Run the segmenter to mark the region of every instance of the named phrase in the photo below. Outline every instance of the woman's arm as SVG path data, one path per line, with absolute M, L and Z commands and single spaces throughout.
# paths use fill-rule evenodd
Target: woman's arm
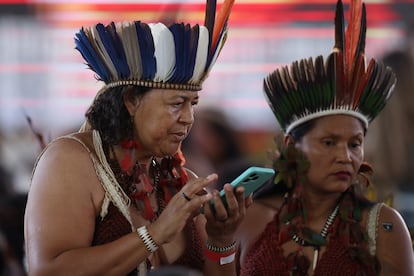
M 67 139 L 60 139 L 49 146 L 40 159 L 34 172 L 28 199 L 25 217 L 25 235 L 29 275 L 60 275 L 93 274 L 120 275 L 132 270 L 149 255 L 143 243 L 136 233 L 132 233 L 114 242 L 99 246 L 91 247 L 95 225 L 95 220 L 99 213 L 104 195 L 103 189 L 97 177 L 88 152 L 77 142 Z
M 400 214 L 394 209 L 384 205 L 381 209 L 378 223 L 377 236 L 377 254 L 381 267 L 381 275 L 387 276 L 398 275 L 414 275 L 414 257 L 413 253 L 412 242 L 406 225 Z
M 28 199 L 25 217 L 25 237 L 29 275 L 75 275 L 79 274 L 94 275 L 124 275 L 133 270 L 149 256 L 149 252 L 136 232 L 132 232 L 115 241 L 100 246 L 92 246 L 96 219 L 99 215 L 104 195 L 104 191 L 101 184 L 96 175 L 94 167 L 88 152 L 77 142 L 67 139 L 61 139 L 54 142 L 44 153 L 38 163 L 34 173 Z M 196 197 L 189 203 L 178 193 L 171 200 L 158 220 L 148 226 L 148 230 L 153 239 L 159 246 L 170 241 L 181 231 L 187 220 L 198 207 L 210 200 L 210 196 Z M 211 183 L 205 178 L 201 178 L 183 187 L 190 194 L 201 189 Z

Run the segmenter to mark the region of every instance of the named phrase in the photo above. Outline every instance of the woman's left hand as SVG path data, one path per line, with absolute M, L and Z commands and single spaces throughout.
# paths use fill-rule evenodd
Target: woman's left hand
M 206 226 L 206 230 L 208 237 L 216 242 L 226 244 L 233 241 L 235 232 L 245 216 L 246 208 L 252 204 L 252 197 L 250 194 L 245 200 L 244 195 L 244 187 L 239 187 L 234 190 L 230 184 L 225 184 L 223 188 L 225 192 L 225 196 L 227 204 L 225 205 L 221 199 L 217 190 L 212 191 L 213 196 L 212 201 L 213 209 L 211 204 L 204 204 L 204 214 L 207 221 Z

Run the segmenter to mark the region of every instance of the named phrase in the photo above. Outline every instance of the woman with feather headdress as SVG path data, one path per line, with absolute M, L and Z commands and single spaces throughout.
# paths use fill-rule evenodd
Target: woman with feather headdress
M 380 112 L 392 93 L 396 78 L 390 68 L 372 59 L 365 69 L 365 50 L 366 14 L 365 5 L 359 0 L 351 0 L 349 24 L 345 33 L 342 1 L 337 2 L 335 24 L 335 47 L 324 63 L 322 56 L 293 62 L 290 68 L 286 67 L 275 70 L 264 79 L 265 96 L 285 135 L 280 144 L 280 151 L 274 157 L 273 167 L 277 173 L 272 185 L 258 192 L 254 197 L 255 201 L 247 211 L 246 216 L 236 234 L 240 242 L 239 259 L 240 275 L 409 275 L 414 275 L 414 257 L 408 230 L 398 211 L 381 203 L 370 202 L 364 195 L 363 190 L 369 183 L 369 176 L 372 172 L 371 166 L 364 162 L 364 141 L 368 125 Z
M 180 151 L 181 144 L 188 134 L 194 121 L 194 107 L 199 101 L 198 92 L 216 60 L 226 38 L 228 20 L 233 1 L 225 0 L 216 18 L 216 1 L 208 0 L 204 26 L 175 23 L 167 26 L 162 23 L 147 24 L 140 21 L 104 24 L 81 29 L 75 36 L 76 47 L 98 79 L 105 82 L 86 114 L 86 121 L 80 132 L 56 139 L 46 146 L 35 165 L 25 216 L 25 238 L 29 275 L 145 275 L 148 270 L 167 265 L 184 266 L 202 271 L 207 275 L 234 274 L 235 239 L 234 234 L 244 215 L 246 203 L 242 188 L 234 191 L 230 185 L 226 186 L 228 208 L 224 207 L 216 191 L 208 194 L 204 188 L 217 180 L 217 174 L 199 178 L 184 167 L 185 160 Z M 210 200 L 216 205 L 214 215 L 210 208 Z

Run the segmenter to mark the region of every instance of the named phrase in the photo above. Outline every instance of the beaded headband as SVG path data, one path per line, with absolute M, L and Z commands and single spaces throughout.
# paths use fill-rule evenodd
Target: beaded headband
M 100 23 L 91 27 L 83 27 L 75 36 L 76 49 L 80 52 L 89 68 L 95 73 L 98 80 L 105 82 L 103 89 L 120 86 L 132 85 L 163 89 L 191 90 L 196 91 L 201 90 L 203 81 L 206 79 L 224 44 L 227 36 L 227 23 L 234 0 L 225 0 L 216 17 L 216 0 L 207 0 L 204 26 L 176 23 L 167 26 L 162 23 L 144 23 L 140 21 L 111 23 L 106 26 Z
M 323 116 L 339 114 L 351 115 L 361 120 L 367 129 L 369 123 L 376 117 L 383 108 L 391 95 L 397 79 L 391 69 L 380 62 L 371 59 L 367 68 L 365 58 L 366 20 L 366 13 L 365 4 L 358 0 L 350 0 L 350 19 L 346 31 L 344 27 L 344 14 L 342 1 L 339 0 L 336 5 L 335 28 L 335 43 L 332 53 L 327 57 L 325 64 L 322 56 L 318 56 L 314 61 L 310 58 L 292 62 L 290 69 L 286 66 L 276 70 L 267 76 L 264 80 L 264 93 L 270 107 L 284 132 L 289 133 L 296 127 L 305 122 Z

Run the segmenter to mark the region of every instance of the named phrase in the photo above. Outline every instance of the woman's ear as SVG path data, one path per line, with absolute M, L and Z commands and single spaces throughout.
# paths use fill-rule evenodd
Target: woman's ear
M 286 146 L 290 144 L 295 144 L 295 142 L 293 138 L 290 134 L 286 134 L 288 135 L 285 135 L 284 140 L 284 145 Z
M 133 116 L 135 113 L 139 105 L 139 99 L 134 92 L 134 88 L 133 86 L 129 86 L 125 88 L 124 95 L 123 100 L 124 98 L 124 103 L 130 115 Z

